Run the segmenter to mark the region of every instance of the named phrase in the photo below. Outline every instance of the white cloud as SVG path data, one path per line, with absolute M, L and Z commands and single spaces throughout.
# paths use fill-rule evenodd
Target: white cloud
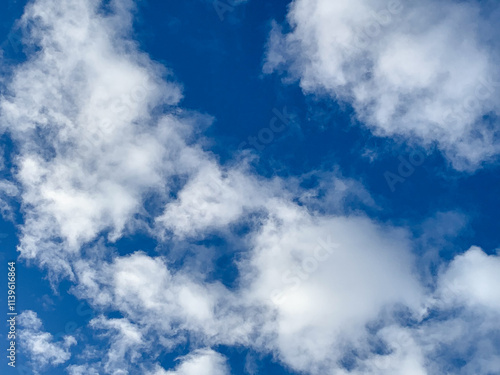
M 38 49 L 29 56 L 28 61 L 16 68 L 6 94 L 0 100 L 1 120 L 21 151 L 16 160 L 18 170 L 17 177 L 22 187 L 22 198 L 25 217 L 19 249 L 23 257 L 34 258 L 57 272 L 72 273 L 66 259 L 78 253 L 81 246 L 95 239 L 100 233 L 107 232 L 109 240 L 114 241 L 133 224 L 133 215 L 145 212 L 141 202 L 152 192 L 162 195 L 169 189 L 168 178 L 175 174 L 189 174 L 200 161 L 198 147 L 188 147 L 185 142 L 191 128 L 189 114 L 171 109 L 160 118 L 152 113 L 155 107 L 176 105 L 181 97 L 179 85 L 163 80 L 168 72 L 139 51 L 135 43 L 127 39 L 130 23 L 129 0 L 111 2 L 117 14 L 108 16 L 98 13 L 99 2 L 80 0 L 63 3 L 51 0 L 39 0 L 28 5 L 22 20 L 29 44 Z
M 412 331 L 398 326 L 390 326 L 385 328 L 379 333 L 379 337 L 388 343 L 390 352 L 388 353 L 371 355 L 363 361 L 360 361 L 358 368 L 352 371 L 341 369 L 333 373 L 336 375 L 376 375 L 380 374 L 395 375 L 403 374 L 414 375 L 428 375 L 429 373 L 426 368 L 426 360 L 419 345 L 416 341 Z
M 500 309 L 498 292 L 500 265 L 499 255 L 488 255 L 477 247 L 472 247 L 463 254 L 456 257 L 439 275 L 436 292 L 431 302 L 430 309 L 438 318 L 429 320 L 423 324 L 418 333 L 420 344 L 428 358 L 432 359 L 431 371 L 441 373 L 450 366 L 450 359 L 458 358 L 464 361 L 463 365 L 457 367 L 454 373 L 466 375 L 494 373 L 500 364 L 500 351 L 497 344 L 500 337 Z
M 27 356 L 31 363 L 35 372 L 43 370 L 50 366 L 56 366 L 68 361 L 71 357 L 70 348 L 77 343 L 73 336 L 65 336 L 61 342 L 54 342 L 51 334 L 42 330 L 42 323 L 35 312 L 31 311 L 26 311 L 18 316 L 20 328 L 19 332 L 20 344 L 23 351 Z
M 146 341 L 142 334 L 141 330 L 137 326 L 126 319 L 108 319 L 101 316 L 94 319 L 89 323 L 91 327 L 98 330 L 104 330 L 105 334 L 110 338 L 110 346 L 107 351 L 106 356 L 103 360 L 104 364 L 103 368 L 105 373 L 114 374 L 127 374 L 130 365 L 137 363 L 140 358 L 140 354 L 146 345 Z
M 500 337 L 498 298 L 495 293 L 498 285 L 499 260 L 497 255 L 486 255 L 480 248 L 474 247 L 463 254 L 458 256 L 438 275 L 436 292 L 427 294 L 428 304 L 427 313 L 413 316 L 411 325 L 391 324 L 384 325 L 371 336 L 372 343 L 379 340 L 385 349 L 378 353 L 358 351 L 354 362 L 356 366 L 350 371 L 343 369 L 331 373 L 344 375 L 349 374 L 405 374 L 420 375 L 450 373 L 462 375 L 489 374 L 497 371 L 500 361 L 500 351 L 497 344 Z
M 0 213 L 4 219 L 14 221 L 14 211 L 12 207 L 12 203 L 13 199 L 18 197 L 19 190 L 15 183 L 3 179 L 0 183 Z
M 254 251 L 249 263 L 240 268 L 243 276 L 249 280 L 249 297 L 267 305 L 276 312 L 272 336 L 276 338 L 274 344 L 282 360 L 297 370 L 321 373 L 327 368 L 335 368 L 337 361 L 347 354 L 348 348 L 366 344 L 367 336 L 366 325 L 379 319 L 385 309 L 391 310 L 400 305 L 408 306 L 417 313 L 422 299 L 422 292 L 412 267 L 413 263 L 405 233 L 391 228 L 380 227 L 364 217 L 314 217 L 290 205 L 276 210 L 255 236 Z M 245 270 L 253 270 L 248 275 Z
M 264 69 L 266 73 L 282 69 L 288 70 L 292 78 L 298 78 L 305 93 L 321 93 L 331 95 L 334 99 L 351 103 L 360 119 L 377 135 L 396 137 L 403 136 L 409 143 L 417 140 L 427 146 L 436 143 L 457 169 L 474 169 L 499 154 L 498 123 L 495 118 L 499 111 L 499 99 L 500 76 L 497 68 L 500 62 L 498 37 L 492 27 L 498 20 L 498 12 L 485 11 L 476 1 L 423 1 L 417 3 L 405 0 L 342 0 L 333 2 L 328 0 L 294 0 L 287 17 L 292 30 L 284 35 L 276 23 L 271 33 Z M 493 119 L 485 119 L 490 114 Z
M 500 283 L 500 258 L 494 254 L 489 256 L 477 247 L 473 247 L 464 254 L 456 257 L 444 274 L 440 278 L 439 290 L 443 299 L 449 303 L 451 302 L 475 306 L 482 306 L 490 309 L 494 311 L 500 312 L 500 291 L 497 287 Z
M 67 368 L 69 375 L 99 375 L 98 371 L 95 369 L 89 366 L 85 365 L 72 365 Z
M 209 349 L 196 351 L 181 359 L 182 361 L 174 371 L 167 371 L 158 366 L 154 371 L 147 375 L 229 375 L 230 372 L 226 363 L 226 359 L 221 354 Z
M 275 194 L 278 183 L 274 186 L 267 181 L 250 176 L 250 172 L 242 167 L 235 167 L 224 169 L 215 163 L 206 163 L 186 185 L 179 193 L 177 200 L 167 205 L 164 214 L 156 219 L 160 225 L 172 231 L 174 235 L 181 237 L 186 236 L 194 236 L 206 233 L 207 230 L 226 227 L 243 216 L 243 214 L 257 210 L 265 205 L 266 200 Z
M 170 350 L 176 345 L 183 342 L 189 337 L 194 341 L 232 344 L 237 343 L 248 344 L 253 328 L 251 316 L 254 311 L 250 305 L 248 312 L 241 308 L 246 302 L 240 300 L 219 282 L 206 283 L 204 274 L 187 273 L 182 270 L 174 271 L 169 269 L 164 258 L 159 257 L 153 258 L 139 251 L 129 256 L 117 258 L 111 263 L 80 261 L 75 268 L 77 275 L 85 275 L 80 277 L 76 292 L 80 297 L 88 299 L 97 307 L 111 307 L 123 313 L 138 325 L 144 337 L 158 340 L 163 347 Z

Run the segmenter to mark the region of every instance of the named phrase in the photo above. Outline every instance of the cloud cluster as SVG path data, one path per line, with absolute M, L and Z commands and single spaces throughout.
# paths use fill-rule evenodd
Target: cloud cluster
M 377 135 L 404 139 L 409 142 L 417 141 L 426 146 L 436 145 L 458 170 L 475 170 L 483 163 L 495 159 L 499 152 L 498 122 L 500 77 L 497 68 L 500 61 L 500 48 L 493 25 L 498 22 L 498 8 L 488 9 L 488 4 L 474 1 L 421 1 L 417 3 L 405 0 L 343 0 L 334 2 L 327 0 L 295 0 L 291 4 L 287 19 L 291 29 L 284 34 L 280 26 L 274 24 L 269 40 L 264 72 L 268 73 L 286 70 L 293 79 L 298 79 L 304 92 L 330 95 L 335 100 L 349 103 L 354 109 L 358 118 Z
M 427 374 L 451 372 L 467 375 L 489 372 L 498 362 L 498 288 L 499 256 L 489 256 L 475 247 L 455 259 L 435 277 L 418 268 L 409 231 L 369 219 L 365 214 L 342 209 L 348 196 L 373 205 L 370 195 L 356 183 L 327 173 L 332 181 L 307 190 L 293 179 L 266 179 L 255 174 L 243 161 L 222 165 L 197 143 L 194 128 L 205 121 L 201 116 L 185 114 L 179 106 L 181 88 L 130 39 L 133 5 L 129 0 L 113 0 L 107 13 L 97 0 L 37 0 L 29 4 L 23 17 L 27 42 L 33 49 L 26 62 L 17 67 L 0 102 L 0 114 L 6 131 L 16 144 L 16 176 L 24 217 L 19 252 L 59 277 L 69 277 L 73 283 L 72 293 L 90 303 L 98 315 L 88 324 L 106 347 L 99 359 L 75 359 L 66 370 L 71 374 L 229 375 L 230 369 L 224 357 L 211 348 L 236 345 L 269 355 L 295 371 L 313 375 L 366 374 Z M 190 267 L 165 253 L 155 255 L 139 251 L 119 256 L 105 246 L 141 228 L 168 246 L 182 245 L 195 260 L 204 259 L 206 247 L 195 242 L 216 234 L 229 240 L 237 236 L 241 254 L 232 261 L 238 275 L 231 287 L 205 270 Z M 360 0 L 348 3 L 295 1 L 290 16 L 298 21 L 295 30 L 328 47 L 328 27 L 344 27 L 349 38 L 352 30 L 331 16 L 361 24 L 367 5 Z M 491 67 L 489 58 L 480 58 L 469 78 L 460 77 L 465 67 L 459 64 L 442 77 L 439 56 L 411 83 L 422 89 L 420 97 L 413 89 L 400 96 L 415 102 L 416 109 L 428 100 L 460 102 L 460 93 Z M 293 66 L 302 75 L 303 87 L 312 89 L 319 82 L 341 88 L 335 95 L 361 95 L 364 88 L 351 83 L 359 74 L 359 67 L 330 50 L 326 53 L 339 59 L 332 66 L 320 59 Z M 34 313 L 26 312 L 26 344 L 36 370 L 68 361 L 73 338 L 54 344 Z M 379 69 L 395 72 L 386 78 L 394 90 L 421 64 L 384 60 L 394 52 L 378 55 Z M 388 119 L 399 115 L 403 127 L 411 128 L 420 115 L 402 107 L 393 113 L 379 103 L 363 116 L 377 116 L 393 132 Z M 159 354 L 175 351 L 181 345 L 191 350 L 174 369 L 165 369 L 158 361 Z M 456 96 L 424 97 L 433 73 L 443 78 L 443 92 L 456 92 Z M 295 34 L 271 43 L 301 52 L 304 45 Z M 369 54 L 356 49 L 344 52 L 354 62 L 373 63 Z M 421 26 L 407 21 L 406 26 L 418 28 L 409 34 L 424 37 L 427 24 L 424 18 Z M 379 48 L 391 48 L 395 34 L 382 35 Z M 462 22 L 465 13 L 458 8 L 446 22 Z M 468 361 L 463 367 L 449 355 L 456 352 Z M 270 52 L 267 63 L 277 67 L 280 57 Z M 325 80 L 319 75 L 327 65 L 335 70 Z M 375 75 L 365 77 L 366 88 L 382 78 Z M 309 56 L 321 56 L 322 50 L 312 43 Z M 414 21 L 423 8 L 414 4 L 410 19 Z M 417 130 L 424 136 L 430 129 L 423 126 Z M 148 209 L 148 199 L 161 209 Z M 382 90 L 376 99 L 388 100 Z M 309 11 L 311 23 L 302 22 Z M 443 2 L 443 12 L 453 5 Z M 316 30 L 318 16 L 324 23 Z M 456 134 L 468 127 L 461 124 Z
M 188 174 L 199 162 L 198 149 L 187 147 L 189 115 L 180 113 L 174 115 L 172 107 L 181 99 L 180 86 L 164 80 L 168 72 L 139 51 L 133 42 L 125 38 L 130 29 L 132 3 L 128 1 L 114 1 L 112 15 L 101 14 L 98 1 L 71 1 L 62 5 L 50 0 L 29 3 L 21 21 L 26 33 L 26 40 L 34 51 L 22 65 L 16 67 L 7 90 L 1 97 L 0 108 L 3 127 L 20 148 L 16 160 L 16 177 L 22 188 L 22 199 L 25 222 L 22 229 L 20 251 L 22 256 L 36 259 L 42 264 L 50 264 L 51 269 L 71 274 L 66 258 L 78 253 L 81 247 L 104 232 L 112 242 L 133 224 L 134 215 L 144 215 L 143 200 L 151 194 L 166 195 L 170 188 L 168 178 L 173 175 Z M 154 112 L 161 107 L 165 109 L 160 119 Z
M 383 228 L 364 218 L 318 220 L 286 207 L 282 216 L 270 218 L 260 231 L 252 235 L 250 256 L 239 264 L 241 279 L 238 289 L 230 289 L 221 283 L 205 280 L 207 276 L 169 267 L 167 258 L 154 257 L 138 252 L 101 266 L 88 265 L 79 284 L 77 295 L 88 300 L 96 309 L 113 308 L 128 318 L 119 320 L 102 317 L 92 322 L 92 327 L 109 328 L 111 347 L 103 366 L 108 374 L 128 363 L 130 369 L 140 364 L 140 353 L 157 353 L 170 350 L 187 341 L 200 348 L 228 345 L 244 346 L 261 353 L 271 353 L 292 369 L 310 374 L 396 374 L 400 373 L 423 374 L 441 373 L 452 367 L 457 374 L 468 375 L 491 372 L 500 359 L 500 354 L 495 343 L 500 334 L 496 276 L 500 270 L 499 256 L 488 256 L 479 248 L 472 248 L 441 270 L 432 289 L 424 287 L 413 269 L 414 264 L 405 233 L 389 228 Z M 454 358 L 463 358 L 467 366 L 453 363 Z

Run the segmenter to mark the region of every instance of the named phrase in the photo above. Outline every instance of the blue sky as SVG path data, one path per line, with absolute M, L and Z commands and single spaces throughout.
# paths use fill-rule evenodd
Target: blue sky
M 187 1 L 73 0 L 61 4 L 55 0 L 7 1 L 0 18 L 0 121 L 1 125 L 0 244 L 4 273 L 0 303 L 7 307 L 7 261 L 17 261 L 17 357 L 15 370 L 2 360 L 2 374 L 144 374 L 148 375 L 361 374 L 500 374 L 500 369 L 498 191 L 500 44 L 497 27 L 500 10 L 495 1 L 334 1 L 324 0 L 262 1 Z M 8 349 L 5 325 L 2 348 Z

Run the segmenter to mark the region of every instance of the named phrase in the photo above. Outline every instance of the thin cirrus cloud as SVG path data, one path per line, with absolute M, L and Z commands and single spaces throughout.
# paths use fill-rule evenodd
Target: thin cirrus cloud
M 287 18 L 291 31 L 285 32 L 275 22 L 270 35 L 263 72 L 287 71 L 290 79 L 298 79 L 304 92 L 329 95 L 335 100 L 349 103 L 354 109 L 358 119 L 379 136 L 402 138 L 410 142 L 416 139 L 425 146 L 437 145 L 456 169 L 474 171 L 485 162 L 495 161 L 499 151 L 498 121 L 500 77 L 497 68 L 500 62 L 499 47 L 494 26 L 498 22 L 499 11 L 488 2 L 464 1 L 424 1 L 388 0 L 366 1 L 293 0 Z
M 170 78 L 169 72 L 151 60 L 130 38 L 133 3 L 127 0 L 112 1 L 110 12 L 101 12 L 99 1 L 75 0 L 62 3 L 54 0 L 36 0 L 27 7 L 23 19 L 27 42 L 36 47 L 25 62 L 16 67 L 0 103 L 3 128 L 17 145 L 15 182 L 24 213 L 19 250 L 22 258 L 34 260 L 55 279 L 69 278 L 74 295 L 89 302 L 97 314 L 87 327 L 89 334 L 98 333 L 100 357 L 70 356 L 79 344 L 68 337 L 67 342 L 54 344 L 34 313 L 26 312 L 29 323 L 24 334 L 41 338 L 54 355 L 42 360 L 26 340 L 24 344 L 36 372 L 65 362 L 69 374 L 228 375 L 231 371 L 227 359 L 213 349 L 222 346 L 244 347 L 270 356 L 291 370 L 311 374 L 432 374 L 452 370 L 461 375 L 488 373 L 497 364 L 498 294 L 487 286 L 499 273 L 498 256 L 489 256 L 475 247 L 443 266 L 435 277 L 419 268 L 409 230 L 377 222 L 358 212 L 347 214 L 342 208 L 349 194 L 371 203 L 371 196 L 356 183 L 334 175 L 331 186 L 323 182 L 319 188 L 330 191 L 326 199 L 315 197 L 317 190 L 298 188 L 296 180 L 283 178 L 267 179 L 257 175 L 244 161 L 223 166 L 196 142 L 195 127 L 205 125 L 207 118 L 181 110 L 182 88 Z M 204 245 L 190 245 L 215 233 L 231 239 L 239 222 L 248 224 L 248 233 L 239 234 L 243 255 L 234 262 L 240 276 L 232 289 L 203 269 L 174 265 L 167 252 L 155 255 L 136 250 L 120 256 L 109 247 L 124 235 L 143 231 L 168 245 L 183 244 L 193 258 L 203 257 Z M 157 361 L 158 355 L 184 347 L 188 341 L 190 352 L 169 369 Z M 156 196 L 159 212 L 146 211 L 146 199 Z M 468 366 L 457 367 L 454 354 L 467 356 Z M 291 12 L 306 11 L 304 2 L 296 2 Z M 300 44 L 279 41 L 289 51 Z M 478 274 L 483 277 L 475 283 L 468 282 Z M 319 211 L 322 204 L 332 208 Z

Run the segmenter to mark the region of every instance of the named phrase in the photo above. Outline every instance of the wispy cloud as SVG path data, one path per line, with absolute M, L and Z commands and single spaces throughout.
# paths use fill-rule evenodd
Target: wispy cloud
M 42 323 L 35 312 L 31 311 L 24 311 L 18 318 L 21 329 L 19 333 L 20 344 L 23 351 L 32 362 L 36 373 L 42 371 L 51 366 L 56 366 L 66 362 L 71 358 L 70 348 L 77 344 L 76 339 L 72 336 L 65 336 L 62 341 L 55 342 L 51 334 L 42 330 Z

